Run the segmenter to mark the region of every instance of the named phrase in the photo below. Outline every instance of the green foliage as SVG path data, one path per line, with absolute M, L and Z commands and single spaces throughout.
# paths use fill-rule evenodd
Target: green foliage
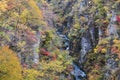
M 106 15 L 106 11 L 103 3 L 99 3 L 97 7 L 98 13 L 99 18 L 104 18 Z
M 55 37 L 54 34 L 53 30 L 48 30 L 44 32 L 44 35 L 42 35 L 43 43 L 42 47 L 46 47 L 47 48 L 50 44 L 54 38 Z
M 75 18 L 75 22 L 73 26 L 73 27 L 77 29 L 80 29 L 80 20 L 79 22 L 80 18 L 79 20 L 78 18 L 75 14 L 74 20 Z M 82 20 L 83 20 L 83 19 L 82 18 Z
M 84 68 L 87 73 L 88 77 L 89 80 L 94 80 L 92 79 L 97 80 L 102 80 L 103 79 L 104 71 L 102 68 L 106 66 L 105 65 L 106 59 L 105 54 L 95 54 L 94 52 L 90 52 L 87 56 L 87 60 L 85 64 L 84 62 L 84 66 L 86 66 Z M 88 68 L 88 66 L 89 66 L 89 67 Z M 95 76 L 96 76 L 96 77 L 95 78 Z

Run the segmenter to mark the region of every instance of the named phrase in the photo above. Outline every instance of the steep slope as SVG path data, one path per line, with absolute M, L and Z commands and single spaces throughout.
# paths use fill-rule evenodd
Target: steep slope
M 119 63 L 120 59 L 119 58 L 119 33 L 119 23 L 120 23 L 119 19 L 120 11 L 119 13 L 120 7 L 120 1 L 118 0 L 114 1 L 110 0 L 62 0 L 54 1 L 56 0 L 52 0 L 48 2 L 51 3 L 54 7 L 53 11 L 60 16 L 60 18 L 58 22 L 56 28 L 57 26 L 58 31 L 65 35 L 69 37 L 70 41 L 69 47 L 70 55 L 72 55 L 76 56 L 77 60 L 76 61 L 78 62 L 79 66 L 83 68 L 88 75 L 88 80 L 99 80 L 97 79 L 104 80 L 119 80 L 119 73 L 120 68 Z
M 22 73 L 23 80 L 120 80 L 120 23 L 120 0 L 63 0 L 8 0 L 1 0 L 0 3 L 0 48 L 7 46 L 11 51 L 13 50 L 17 54 L 23 69 L 21 75 Z M 0 79 L 4 79 L 4 73 L 0 72 Z
M 54 22 L 57 21 L 57 16 L 53 13 L 52 8 L 46 1 L 40 0 L 14 0 L 5 0 L 7 1 L 1 0 L 0 3 L 0 48 L 5 49 L 1 47 L 8 46 L 8 50 L 16 52 L 13 54 L 17 54 L 17 57 L 15 58 L 19 58 L 19 61 L 15 61 L 18 63 L 21 63 L 22 67 L 22 72 L 18 70 L 19 71 L 18 74 L 21 74 L 18 76 L 18 80 L 20 76 L 20 79 L 22 74 L 22 80 L 57 80 L 62 79 L 66 80 L 69 78 L 73 78 L 69 71 L 72 71 L 73 70 L 72 63 L 73 58 L 70 56 L 69 55 L 67 50 L 66 52 L 63 48 L 63 39 L 59 37 L 56 33 L 56 29 L 54 27 Z M 5 71 L 5 72 L 0 71 L 0 80 L 9 79 L 11 79 L 12 75 L 14 75 L 15 75 L 15 77 L 13 76 L 13 80 L 17 78 L 15 73 L 15 72 L 9 76 L 10 75 L 5 75 L 11 73 L 12 69 L 9 73 Z M 7 68 L 12 67 L 16 67 L 11 63 L 8 67 L 6 63 L 1 66 L 1 70 L 3 68 L 4 70 L 3 66 L 7 67 Z M 4 57 L 7 63 L 7 55 Z M 7 52 L 3 51 L 2 54 L 4 54 Z M 0 61 L 1 62 L 2 62 L 2 58 Z M 11 56 L 10 59 L 12 59 Z

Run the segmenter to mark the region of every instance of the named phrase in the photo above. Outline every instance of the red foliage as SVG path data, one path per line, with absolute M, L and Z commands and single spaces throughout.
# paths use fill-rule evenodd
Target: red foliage
M 47 52 L 43 53 L 43 55 L 48 56 L 50 56 L 50 52 L 46 51 Z
M 40 54 L 45 56 L 49 56 L 47 57 L 51 58 L 52 62 L 53 61 L 57 59 L 57 55 L 55 54 L 50 54 L 50 52 L 49 52 L 43 48 L 40 49 Z
M 117 23 L 118 22 L 120 22 L 120 16 L 116 16 Z
M 40 51 L 40 55 L 41 54 L 45 56 L 50 56 L 50 52 L 46 51 L 43 47 Z

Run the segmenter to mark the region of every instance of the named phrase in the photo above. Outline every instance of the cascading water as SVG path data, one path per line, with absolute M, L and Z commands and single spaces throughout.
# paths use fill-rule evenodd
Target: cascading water
M 84 80 L 82 79 L 86 77 L 85 71 L 84 73 L 83 69 L 82 71 L 79 66 L 73 62 L 73 65 L 74 69 L 71 73 L 75 78 L 75 80 Z M 63 45 L 65 45 L 65 50 L 69 50 L 69 40 L 67 36 L 62 34 L 59 33 L 61 32 L 57 32 L 58 35 L 63 39 L 64 43 Z
M 94 2 L 93 4 L 92 0 L 70 0 L 66 1 L 66 4 L 63 3 L 65 3 L 64 0 L 62 0 L 61 3 L 59 3 L 60 7 L 58 6 L 64 12 L 61 12 L 64 16 L 67 12 L 67 17 L 66 15 L 65 18 L 65 19 L 62 24 L 56 27 L 60 28 L 58 34 L 63 40 L 64 49 L 66 50 L 70 50 L 71 56 L 72 54 L 78 57 L 76 58 L 80 58 L 76 60 L 77 64 L 76 65 L 74 61 L 73 63 L 74 69 L 75 70 L 70 73 L 75 76 L 75 80 L 84 80 L 83 78 L 87 77 L 86 76 L 85 72 L 81 69 L 84 68 L 83 63 L 84 63 L 87 61 L 86 56 L 89 56 L 89 51 L 93 50 L 94 48 L 98 43 L 98 41 L 100 42 L 102 38 L 111 37 L 109 38 L 114 37 L 114 38 L 119 37 L 118 33 L 117 32 L 117 26 L 114 22 L 116 21 L 116 16 L 115 11 L 112 11 L 112 18 L 111 18 L 109 26 L 107 27 L 107 31 L 103 29 L 106 29 L 106 26 L 104 26 L 108 24 L 102 25 L 97 25 L 94 18 L 96 17 L 94 15 L 100 14 L 99 13 L 99 11 L 96 11 L 95 14 L 94 13 L 89 15 L 89 11 L 88 13 L 87 9 L 88 11 L 90 7 L 91 9 L 92 3 L 94 8 Z M 72 39 L 69 40 L 67 36 L 68 33 L 71 28 L 71 26 L 73 26 L 75 20 L 74 17 L 77 18 L 73 15 L 75 15 L 77 16 L 79 20 L 78 22 L 80 23 L 81 27 L 78 29 L 80 29 L 80 33 L 72 35 Z M 113 57 L 107 60 L 106 65 L 108 67 L 110 67 L 110 69 L 106 70 L 105 74 L 106 78 L 107 76 L 110 77 L 111 74 L 109 74 L 113 68 L 113 72 L 117 67 L 118 66 L 116 62 L 113 58 L 114 56 Z M 110 17 L 111 15 L 111 10 L 107 15 L 107 17 Z M 67 33 L 67 34 L 63 35 L 62 32 L 62 31 L 66 31 L 64 30 L 68 30 L 64 33 Z M 85 21 L 80 20 L 82 15 L 83 19 L 85 18 Z M 71 3 L 73 3 L 73 7 L 71 4 Z M 109 52 L 106 52 L 109 54 L 110 50 Z M 64 6 L 62 5 L 61 4 L 64 4 Z M 104 33 L 107 32 L 108 34 Z M 106 2 L 105 0 L 104 4 Z M 66 19 L 67 18 L 69 18 L 70 19 Z M 75 33 L 77 32 L 76 30 Z M 107 79 L 110 80 L 109 78 Z M 72 2 L 74 1 L 74 3 Z M 72 6 L 72 8 L 70 7 Z M 61 30 L 61 34 L 60 32 Z M 77 46 L 78 45 L 80 46 Z
M 81 38 L 79 44 L 77 44 L 81 46 L 80 54 L 79 63 L 76 64 L 76 63 L 73 62 L 73 65 L 74 69 L 71 73 L 73 76 L 74 74 L 75 80 L 83 80 L 87 77 L 86 76 L 85 72 L 81 69 L 82 67 L 82 63 L 86 62 L 85 61 L 85 57 L 89 51 L 93 48 L 94 45 L 95 47 L 96 41 L 96 34 L 98 38 L 98 36 L 95 31 L 96 31 L 99 29 L 96 30 L 93 24 L 92 23 L 91 25 L 92 21 L 89 21 L 88 26 L 88 28 L 80 38 Z M 63 35 L 61 31 L 60 33 L 61 30 L 58 30 L 57 33 L 63 40 L 64 42 L 64 44 L 62 45 L 67 46 L 63 49 L 68 50 L 70 49 L 68 48 L 72 46 L 69 44 L 69 40 L 67 36 L 68 35 Z M 85 6 L 86 8 L 89 2 L 88 0 L 82 0 L 80 3 L 79 7 L 79 11 L 80 15 L 82 12 L 85 8 Z M 85 20 L 89 20 L 89 16 L 87 15 L 81 15 L 83 16 L 87 19 Z M 69 20 L 65 23 L 67 23 L 66 27 L 70 27 Z M 80 66 L 78 65 L 77 64 L 80 64 Z M 65 25 L 64 23 L 63 27 Z
M 81 43 L 80 41 L 81 49 L 80 56 L 81 56 L 79 60 L 80 64 L 84 62 L 85 60 L 84 61 L 85 55 L 89 52 L 87 51 L 91 50 L 92 46 L 91 36 L 94 43 L 95 39 L 94 32 L 95 31 L 93 27 L 90 28 L 88 29 L 90 30 L 86 30 L 88 31 L 84 34 L 85 35 L 81 37 Z M 86 74 L 85 73 L 81 68 L 81 66 L 79 66 L 75 63 L 73 61 L 73 65 L 74 69 L 71 73 L 73 76 L 74 74 L 75 80 L 84 80 L 86 78 Z M 62 37 L 62 38 L 64 42 L 65 40 L 64 45 L 67 47 L 64 49 L 69 50 L 69 46 L 70 48 L 69 44 L 69 40 L 67 36 L 62 34 L 59 32 L 56 33 L 61 37 Z M 80 13 L 85 7 L 86 5 L 87 7 L 87 0 L 83 0 L 80 4 L 80 9 L 79 7 L 80 11 L 79 9 Z M 68 22 L 69 24 L 69 21 Z M 88 34 L 89 33 L 91 34 Z
M 75 70 L 70 73 L 74 75 L 76 80 L 83 80 L 86 76 L 85 72 L 82 71 L 79 67 L 80 66 L 78 66 L 74 63 L 73 62 L 74 69 Z

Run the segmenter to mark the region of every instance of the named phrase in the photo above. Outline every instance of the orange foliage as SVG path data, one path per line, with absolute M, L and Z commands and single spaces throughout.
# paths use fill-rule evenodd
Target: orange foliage
M 1 0 L 0 3 L 0 12 L 3 11 L 1 12 L 5 12 L 7 7 L 7 1 Z

